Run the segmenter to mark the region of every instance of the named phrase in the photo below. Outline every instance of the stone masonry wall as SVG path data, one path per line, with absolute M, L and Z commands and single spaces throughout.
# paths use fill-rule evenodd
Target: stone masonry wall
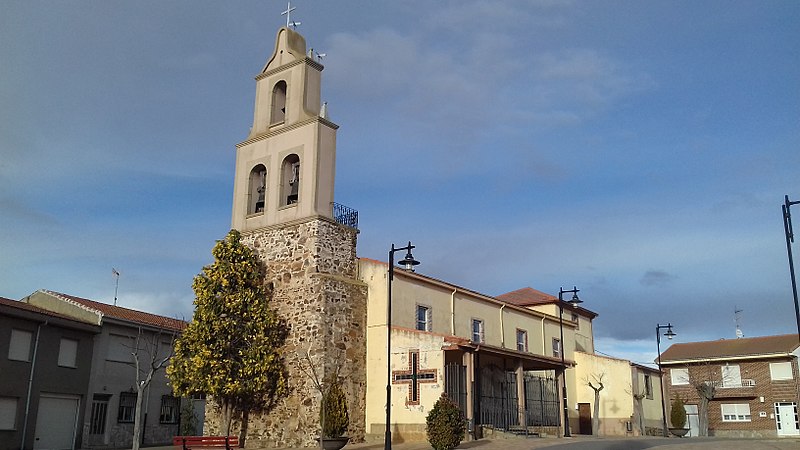
M 311 380 L 300 368 L 308 368 L 310 359 L 319 378 L 323 379 L 337 373 L 347 396 L 350 419 L 348 434 L 354 443 L 364 440 L 366 372 L 366 285 L 357 280 L 356 238 L 357 230 L 340 225 L 326 218 L 316 217 L 300 221 L 243 233 L 243 242 L 255 250 L 267 269 L 266 281 L 275 287 L 272 306 L 291 329 L 282 353 L 289 375 L 289 392 L 270 413 L 250 416 L 247 435 L 247 447 L 314 447 L 320 432 L 319 410 L 321 395 Z M 206 412 L 206 428 L 209 434 L 218 434 L 217 423 L 219 412 L 210 403 Z

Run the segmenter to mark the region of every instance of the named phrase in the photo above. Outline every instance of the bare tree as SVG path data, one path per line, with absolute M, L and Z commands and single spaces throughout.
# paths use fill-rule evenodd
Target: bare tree
M 633 403 L 634 407 L 634 416 L 635 424 L 641 436 L 645 435 L 643 400 L 647 395 L 647 391 L 645 387 L 639 392 L 635 392 L 631 384 L 630 388 L 625 390 L 625 392 L 631 395 L 634 401 Z
M 594 390 L 594 405 L 592 419 L 592 433 L 595 437 L 599 435 L 599 403 L 600 393 L 604 388 L 603 378 L 605 377 L 605 373 L 591 374 L 591 380 L 587 377 L 585 380 L 587 386 Z
M 708 410 L 709 402 L 716 397 L 718 386 L 724 385 L 726 381 L 732 381 L 727 377 L 723 375 L 721 368 L 718 372 L 717 366 L 707 362 L 699 365 L 686 366 L 686 370 L 688 374 L 688 379 L 681 377 L 681 381 L 688 383 L 696 392 L 699 400 L 698 409 L 698 436 L 708 436 Z
M 132 450 L 139 450 L 141 444 L 142 420 L 143 399 L 145 391 L 150 384 L 155 374 L 166 366 L 169 360 L 173 356 L 175 335 L 174 333 L 170 335 L 168 345 L 161 345 L 164 334 L 161 330 L 151 333 L 147 333 L 139 326 L 136 337 L 132 337 L 130 349 L 133 357 L 132 365 L 135 369 L 135 386 L 137 394 L 134 413 L 134 424 Z

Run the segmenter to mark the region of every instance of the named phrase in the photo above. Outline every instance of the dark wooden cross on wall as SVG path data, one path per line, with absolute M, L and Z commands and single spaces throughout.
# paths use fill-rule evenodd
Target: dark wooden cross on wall
M 409 350 L 409 366 L 408 370 L 392 371 L 392 384 L 408 384 L 409 390 L 406 405 L 417 405 L 420 403 L 419 394 L 420 383 L 435 383 L 437 380 L 437 369 L 419 369 L 419 350 Z

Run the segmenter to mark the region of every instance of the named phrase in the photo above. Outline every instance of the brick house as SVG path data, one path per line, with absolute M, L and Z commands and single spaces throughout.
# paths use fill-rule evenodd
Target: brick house
M 700 398 L 694 387 L 701 383 L 715 387 L 715 394 L 708 404 L 708 423 L 709 435 L 732 437 L 800 437 L 800 423 L 798 419 L 798 401 L 800 397 L 800 373 L 798 369 L 798 357 L 800 353 L 800 341 L 797 334 L 674 344 L 661 354 L 667 398 L 672 399 L 679 395 L 684 399 L 688 416 L 689 436 L 697 436 L 700 422 L 699 412 Z

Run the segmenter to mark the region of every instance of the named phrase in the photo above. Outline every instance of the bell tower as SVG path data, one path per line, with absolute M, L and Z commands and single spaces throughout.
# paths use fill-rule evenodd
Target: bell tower
M 366 381 L 366 317 L 367 286 L 357 279 L 357 212 L 333 203 L 337 125 L 326 119 L 320 98 L 322 65 L 306 52 L 306 44 L 302 35 L 284 26 L 278 31 L 273 54 L 257 76 L 253 126 L 246 140 L 237 145 L 232 216 L 232 227 L 241 232 L 242 242 L 254 250 L 263 265 L 266 283 L 273 287 L 271 306 L 289 328 L 287 340 L 281 352 L 288 375 L 288 392 L 270 411 L 250 415 L 247 428 L 248 444 L 256 447 L 285 448 L 314 447 L 320 431 L 319 414 L 320 398 L 313 381 L 302 368 L 312 368 L 321 381 L 337 377 L 346 393 L 350 415 L 349 435 L 355 443 L 365 437 Z M 206 422 L 212 435 L 223 431 L 214 429 L 216 411 L 207 409 Z
M 306 52 L 305 39 L 298 33 L 284 26 L 278 32 L 273 54 L 256 79 L 256 91 L 253 126 L 246 140 L 237 145 L 232 222 L 232 228 L 244 231 L 315 216 L 332 218 L 335 166 L 336 132 L 338 126 L 321 116 L 321 102 L 320 98 L 322 65 Z

